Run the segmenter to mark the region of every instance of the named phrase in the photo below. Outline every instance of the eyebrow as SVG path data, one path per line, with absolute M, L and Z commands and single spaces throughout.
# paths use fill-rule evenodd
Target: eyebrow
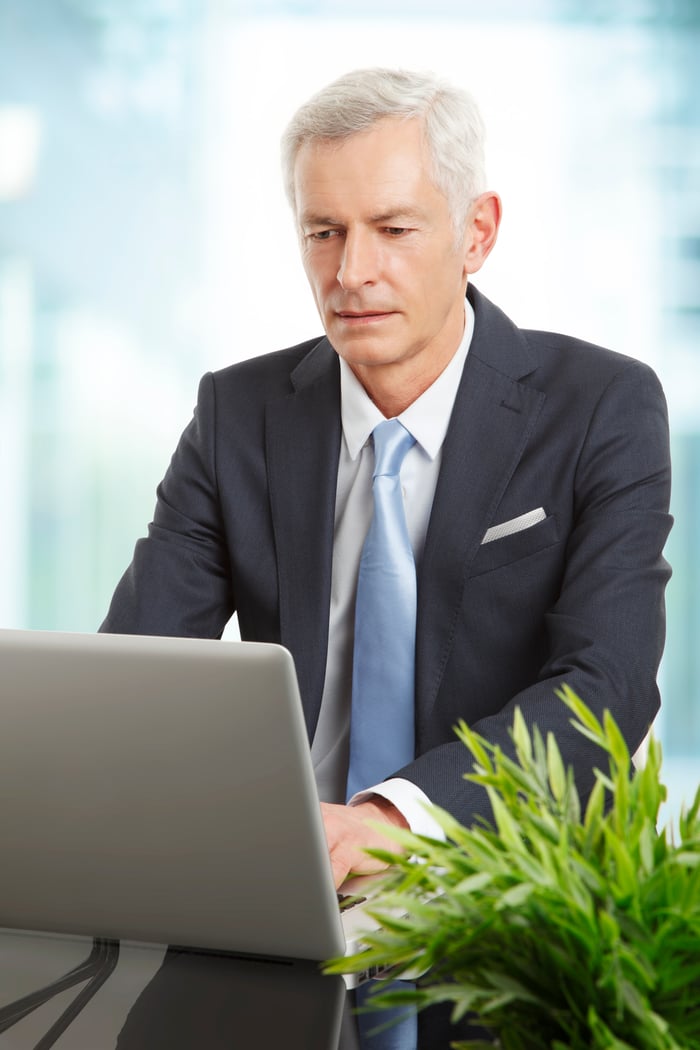
M 423 214 L 421 210 L 411 206 L 403 206 L 399 205 L 391 208 L 388 210 L 370 217 L 370 221 L 374 223 L 386 223 L 402 219 L 415 220 L 422 218 Z
M 340 221 L 331 217 L 325 216 L 318 216 L 311 214 L 304 214 L 299 217 L 299 222 L 301 226 L 339 226 L 343 224 Z
M 409 205 L 397 205 L 370 216 L 367 221 L 372 224 L 389 223 L 401 224 L 399 220 L 406 220 L 413 221 L 421 219 L 423 215 L 421 210 Z M 319 216 L 310 213 L 300 216 L 300 226 L 341 226 L 345 225 L 341 220 L 328 216 Z

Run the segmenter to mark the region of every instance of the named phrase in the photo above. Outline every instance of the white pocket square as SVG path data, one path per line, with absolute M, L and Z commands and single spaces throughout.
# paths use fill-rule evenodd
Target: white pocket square
M 482 540 L 482 545 L 526 529 L 545 519 L 546 515 L 543 507 L 538 508 L 502 523 L 490 527 L 486 532 Z

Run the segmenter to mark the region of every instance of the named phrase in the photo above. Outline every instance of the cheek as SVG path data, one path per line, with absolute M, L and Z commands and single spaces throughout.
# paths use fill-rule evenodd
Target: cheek
M 322 260 L 317 257 L 304 257 L 303 264 L 307 279 L 317 299 L 323 296 L 335 282 L 335 277 L 338 268 L 330 257 L 328 252 Z
M 309 285 L 315 300 L 318 302 L 320 288 L 318 270 L 307 257 L 303 257 L 302 259 L 304 271 Z
M 321 276 L 316 268 L 307 268 L 306 274 L 312 296 L 316 309 L 324 324 L 328 324 L 332 310 L 330 303 L 333 288 L 324 277 Z

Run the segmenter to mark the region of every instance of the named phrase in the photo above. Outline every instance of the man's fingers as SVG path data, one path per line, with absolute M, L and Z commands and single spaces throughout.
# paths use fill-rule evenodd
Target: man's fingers
M 323 803 L 321 807 L 336 888 L 340 886 L 350 874 L 369 874 L 383 870 L 388 866 L 364 852 L 370 848 L 389 848 L 395 851 L 399 847 L 389 838 L 368 825 L 370 820 L 388 823 L 403 821 L 399 813 L 393 821 L 385 808 L 370 801 L 353 807 Z

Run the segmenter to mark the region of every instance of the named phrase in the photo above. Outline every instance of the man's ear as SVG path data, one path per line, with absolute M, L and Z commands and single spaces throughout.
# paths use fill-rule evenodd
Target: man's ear
M 476 273 L 482 266 L 496 242 L 501 218 L 502 207 L 500 197 L 495 192 L 486 191 L 473 201 L 468 212 L 465 240 L 464 269 L 465 274 Z

